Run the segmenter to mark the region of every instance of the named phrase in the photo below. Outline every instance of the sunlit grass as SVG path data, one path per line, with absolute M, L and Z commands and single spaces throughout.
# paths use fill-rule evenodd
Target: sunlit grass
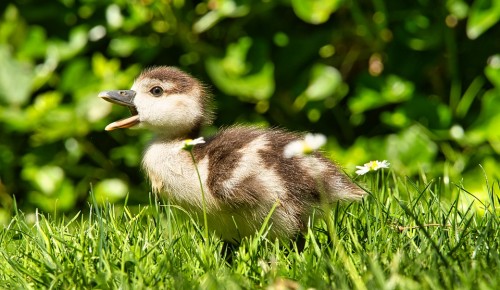
M 500 285 L 500 229 L 498 211 L 498 182 L 487 186 L 489 199 L 485 201 L 475 200 L 466 207 L 462 207 L 462 200 L 472 196 L 459 186 L 445 186 L 439 181 L 411 181 L 387 171 L 365 176 L 358 180 L 370 191 L 370 195 L 360 203 L 335 205 L 325 220 L 308 229 L 303 250 L 299 250 L 295 242 L 266 240 L 266 235 L 269 225 L 264 226 L 255 236 L 245 240 L 232 251 L 213 235 L 204 240 L 204 228 L 180 208 L 159 202 L 152 197 L 149 205 L 139 207 L 90 204 L 87 210 L 70 218 L 38 213 L 34 219 L 18 211 L 7 226 L 0 231 L 0 288 L 119 288 L 130 289 L 153 288 L 193 289 L 199 287 L 208 289 L 285 287 L 360 289 L 497 289 Z M 480 204 L 481 212 L 476 209 L 475 203 Z

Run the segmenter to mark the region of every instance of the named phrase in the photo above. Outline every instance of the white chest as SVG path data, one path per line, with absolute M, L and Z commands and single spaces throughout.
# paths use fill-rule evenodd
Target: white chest
M 164 194 L 178 202 L 185 203 L 201 208 L 202 206 L 202 200 L 200 182 L 197 175 L 195 166 L 189 152 L 182 149 L 182 142 L 171 142 L 167 143 L 159 142 L 154 142 L 145 150 L 142 165 L 151 182 L 152 187 L 155 192 Z M 206 180 L 208 164 L 208 159 L 198 160 L 196 165 L 200 174 L 202 181 Z M 207 202 L 213 202 L 208 194 L 206 194 Z M 206 186 L 203 181 L 203 187 L 206 192 Z

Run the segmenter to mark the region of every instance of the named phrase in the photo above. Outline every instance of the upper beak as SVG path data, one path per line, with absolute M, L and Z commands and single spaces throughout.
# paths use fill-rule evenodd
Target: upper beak
M 104 91 L 99 93 L 98 96 L 109 102 L 123 106 L 127 106 L 132 114 L 132 117 L 117 121 L 110 124 L 106 126 L 105 130 L 110 131 L 119 128 L 128 128 L 134 126 L 140 122 L 137 110 L 134 104 L 134 99 L 136 92 L 132 90 L 115 90 L 113 91 Z
M 104 91 L 100 92 L 98 96 L 109 102 L 125 106 L 134 107 L 135 107 L 133 101 L 136 94 L 136 92 L 132 90 L 115 90 L 111 91 Z

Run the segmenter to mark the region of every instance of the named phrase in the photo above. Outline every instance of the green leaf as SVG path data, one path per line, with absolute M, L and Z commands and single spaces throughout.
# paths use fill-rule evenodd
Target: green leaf
M 465 1 L 461 0 L 450 0 L 446 2 L 446 4 L 448 11 L 458 19 L 462 19 L 466 18 L 469 10 L 469 6 L 468 5 Z
M 98 53 L 97 53 L 93 55 L 92 60 L 92 66 L 94 74 L 99 77 L 103 79 L 113 79 L 118 71 L 120 70 L 120 61 L 116 59 L 106 59 L 102 54 Z
M 127 184 L 121 179 L 114 178 L 112 179 L 107 179 L 100 182 L 94 187 L 94 192 L 97 202 L 104 203 L 108 201 L 113 203 L 122 199 L 125 197 L 129 190 Z
M 476 146 L 487 141 L 488 141 L 495 151 L 500 155 L 500 129 L 500 117 L 499 113 L 500 103 L 500 91 L 495 89 L 486 92 L 482 98 L 482 104 L 479 116 L 472 126 L 466 131 L 466 138 L 463 138 L 468 145 Z
M 72 28 L 69 34 L 69 41 L 60 41 L 60 40 L 49 42 L 47 49 L 53 60 L 56 65 L 59 62 L 72 59 L 77 55 L 84 49 L 88 42 L 88 31 L 82 26 Z
M 236 43 L 229 45 L 225 58 L 220 58 L 210 57 L 206 61 L 207 72 L 219 89 L 227 94 L 236 96 L 245 101 L 255 102 L 268 99 L 270 98 L 274 91 L 275 86 L 274 79 L 274 67 L 273 63 L 267 60 L 267 47 L 262 43 L 253 40 L 249 37 L 243 37 Z M 251 53 L 257 56 L 258 60 L 254 61 L 247 61 Z
M 209 11 L 193 24 L 193 31 L 197 33 L 201 33 L 206 31 L 213 27 L 220 21 L 228 17 L 235 18 L 246 16 L 250 11 L 250 7 L 249 3 L 236 3 L 243 1 L 224 0 L 214 1 L 213 6 L 217 7 L 213 10 Z
M 384 123 L 394 127 L 403 128 L 407 127 L 411 124 L 417 122 L 424 126 L 435 129 L 446 129 L 451 125 L 452 115 L 450 108 L 437 100 L 421 96 L 418 96 L 406 102 L 393 111 L 386 111 L 381 114 L 381 119 Z
M 31 68 L 27 65 L 19 62 L 13 58 L 7 47 L 0 45 L 0 104 L 7 104 L 11 106 L 20 106 L 26 104 L 28 101 L 30 96 L 34 75 Z
M 47 46 L 47 42 L 48 42 L 45 29 L 41 27 L 35 26 L 36 27 L 31 27 L 26 38 L 26 41 L 23 46 L 19 47 L 18 56 L 23 59 L 43 58 L 46 54 Z
M 431 140 L 420 126 L 415 125 L 397 134 L 389 135 L 386 142 L 386 155 L 395 171 L 402 175 L 412 175 L 418 173 L 420 169 L 430 170 L 437 154 L 438 148 L 436 144 Z
M 385 85 L 382 90 L 382 94 L 385 100 L 391 103 L 396 103 L 401 102 L 407 100 L 411 98 L 414 91 L 414 86 L 412 82 L 403 79 L 395 75 L 391 75 L 387 77 Z
M 313 24 L 320 24 L 326 22 L 329 18 L 331 14 L 337 10 L 340 5 L 342 1 L 340 0 L 292 0 L 292 6 L 295 13 L 299 18 L 306 22 Z
M 323 100 L 332 95 L 339 90 L 343 84 L 342 77 L 340 73 L 336 68 L 322 64 L 315 64 L 312 69 L 310 81 L 308 86 L 303 93 L 303 95 L 312 101 Z
M 110 48 L 110 51 L 117 55 L 121 57 L 127 57 L 131 55 L 139 46 L 140 44 L 140 40 L 136 37 L 125 36 L 121 37 L 118 37 L 111 40 L 109 48 Z
M 49 195 L 43 192 L 37 191 L 32 191 L 28 193 L 28 198 L 30 202 L 44 211 L 51 212 L 56 211 L 68 211 L 74 208 L 76 202 L 77 196 L 75 193 L 74 188 L 70 180 L 63 180 L 59 186 L 55 190 L 53 194 Z
M 493 85 L 499 89 L 500 89 L 500 54 L 495 54 L 488 59 L 488 64 L 485 69 L 485 74 L 488 79 Z
M 395 75 L 390 75 L 385 79 L 383 83 L 377 82 L 380 88 L 376 89 L 360 86 L 356 94 L 349 101 L 349 107 L 353 114 L 363 113 L 365 111 L 380 107 L 389 104 L 402 102 L 411 99 L 414 91 L 414 85 L 409 81 L 407 81 Z
M 481 76 L 477 76 L 472 82 L 463 95 L 460 101 L 457 106 L 456 111 L 456 115 L 461 118 L 463 118 L 468 112 L 470 108 L 472 103 L 479 95 L 484 85 L 484 78 Z
M 49 196 L 56 194 L 57 191 L 61 185 L 64 180 L 65 174 L 61 167 L 50 165 L 46 165 L 41 167 L 31 166 L 27 166 L 23 169 L 22 174 L 23 179 L 27 180 L 33 184 L 37 190 Z
M 471 39 L 476 39 L 486 31 L 497 23 L 500 19 L 500 1 L 494 0 L 477 0 L 471 5 L 470 12 L 467 24 L 467 36 Z

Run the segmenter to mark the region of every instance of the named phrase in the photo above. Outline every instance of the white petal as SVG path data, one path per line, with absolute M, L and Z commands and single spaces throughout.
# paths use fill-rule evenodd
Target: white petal
M 389 168 L 390 164 L 387 160 L 383 160 L 385 161 L 382 161 L 381 167 L 384 168 Z
M 305 136 L 304 140 L 307 146 L 311 148 L 312 150 L 316 150 L 323 146 L 326 142 L 326 138 L 324 135 L 320 134 L 313 134 L 309 133 Z
M 198 137 L 200 138 L 197 138 L 189 142 L 190 145 L 194 145 L 201 144 L 205 143 L 205 141 L 203 137 Z
M 304 150 L 302 142 L 298 140 L 294 141 L 293 141 L 286 145 L 284 148 L 283 155 L 284 153 L 285 158 L 290 158 L 296 156 L 301 156 L 304 154 L 303 150 Z
M 390 165 L 388 161 L 387 160 L 379 161 L 377 159 L 376 164 L 376 165 L 374 169 L 375 170 L 376 170 L 384 168 L 389 168 L 389 164 Z
M 359 169 L 355 172 L 357 175 L 363 175 L 370 171 L 370 169 L 366 167 L 362 166 L 355 166 Z

